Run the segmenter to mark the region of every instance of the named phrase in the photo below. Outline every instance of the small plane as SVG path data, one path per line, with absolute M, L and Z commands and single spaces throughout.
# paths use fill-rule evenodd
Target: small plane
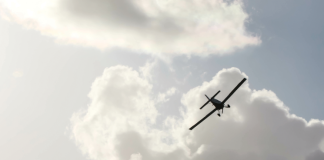
M 232 91 L 221 103 L 219 100 L 213 98 L 220 92 L 220 90 L 213 96 L 210 98 L 206 95 L 205 95 L 208 100 L 200 109 L 203 109 L 201 108 L 205 107 L 210 101 L 215 107 L 216 108 L 209 113 L 202 119 L 190 128 L 190 130 L 194 130 L 193 129 L 207 118 L 216 111 L 218 110 L 218 115 L 220 118 L 221 114 L 220 116 L 220 111 L 221 109 L 223 114 L 223 109 L 226 108 L 230 108 L 230 105 L 225 106 L 225 103 L 234 93 L 246 80 L 246 78 L 243 78 L 243 79 Z

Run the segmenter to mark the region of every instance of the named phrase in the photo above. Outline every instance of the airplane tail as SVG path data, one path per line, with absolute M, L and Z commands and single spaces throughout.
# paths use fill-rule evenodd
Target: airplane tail
M 208 100 L 200 109 L 201 109 L 209 103 L 220 91 L 217 92 L 217 93 L 210 98 L 206 95 L 205 95 Z

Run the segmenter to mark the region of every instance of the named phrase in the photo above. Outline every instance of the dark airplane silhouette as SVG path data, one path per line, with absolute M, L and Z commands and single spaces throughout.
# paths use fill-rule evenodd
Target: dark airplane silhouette
M 246 78 L 243 78 L 243 79 L 232 91 L 221 103 L 219 100 L 213 98 L 221 91 L 218 91 L 215 95 L 210 98 L 209 99 L 207 95 L 204 96 L 206 96 L 208 100 L 200 109 L 201 109 L 205 106 L 210 102 L 215 106 L 215 109 L 213 110 L 209 113 L 202 119 L 190 128 L 191 131 L 193 129 L 207 118 L 216 111 L 218 110 L 218 115 L 220 118 L 221 114 L 220 116 L 220 111 L 221 109 L 223 114 L 223 111 L 224 107 L 226 108 L 230 108 L 230 107 L 229 103 L 226 107 L 225 104 L 225 103 L 233 94 L 246 80 Z

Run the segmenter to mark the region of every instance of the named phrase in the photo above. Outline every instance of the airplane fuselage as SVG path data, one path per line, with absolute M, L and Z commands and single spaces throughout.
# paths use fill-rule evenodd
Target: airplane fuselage
M 214 106 L 215 106 L 216 110 L 220 110 L 224 108 L 224 104 L 222 104 L 219 100 L 215 99 L 212 99 L 211 101 Z

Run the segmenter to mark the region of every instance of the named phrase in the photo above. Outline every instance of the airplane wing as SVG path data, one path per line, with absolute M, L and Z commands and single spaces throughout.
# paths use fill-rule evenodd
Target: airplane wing
M 218 91 L 215 95 L 210 98 L 200 109 L 201 109 L 209 103 L 220 91 Z M 208 97 L 207 96 L 207 98 L 208 98 Z
M 216 111 L 216 108 L 209 113 L 202 119 L 190 128 L 190 130 L 192 130 L 198 125 L 202 122 L 212 114 Z
M 246 80 L 246 78 L 243 78 L 243 79 L 232 91 L 221 103 L 224 104 L 225 104 L 225 103 L 233 94 Z

